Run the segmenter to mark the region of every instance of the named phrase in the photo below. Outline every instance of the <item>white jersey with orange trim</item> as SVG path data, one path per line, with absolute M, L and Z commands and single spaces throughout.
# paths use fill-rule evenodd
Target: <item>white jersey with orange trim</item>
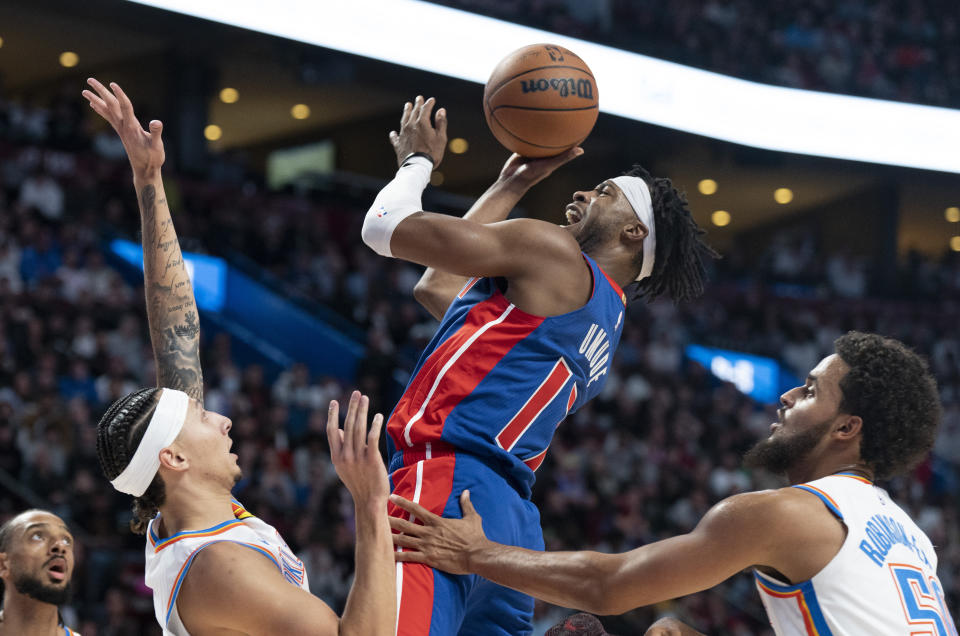
M 887 492 L 854 473 L 840 473 L 793 487 L 815 494 L 832 513 L 846 525 L 847 535 L 838 553 L 822 570 L 809 580 L 790 586 L 758 571 L 754 572 L 756 584 L 775 633 L 779 636 L 906 636 L 922 634 L 932 636 L 959 636 L 944 600 L 943 588 L 936 575 L 937 557 L 930 540 L 901 508 L 891 500 Z
M 160 519 L 159 515 L 150 522 L 147 532 L 145 582 L 152 590 L 156 618 L 165 636 L 190 636 L 180 619 L 176 606 L 177 596 L 194 559 L 200 551 L 212 544 L 225 541 L 239 544 L 254 550 L 270 560 L 278 569 L 288 582 L 309 591 L 307 576 L 303 564 L 293 553 L 279 534 L 273 527 L 247 512 L 238 502 L 233 501 L 233 510 L 235 518 L 202 530 L 180 532 L 163 539 L 159 538 L 155 529 Z

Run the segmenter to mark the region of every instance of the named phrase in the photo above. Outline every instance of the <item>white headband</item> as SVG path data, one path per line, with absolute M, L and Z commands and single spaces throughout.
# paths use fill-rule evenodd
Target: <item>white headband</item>
M 631 205 L 637 217 L 648 228 L 648 233 L 643 242 L 643 258 L 641 271 L 635 281 L 639 281 L 651 275 L 654 266 L 656 238 L 652 201 L 649 189 L 645 181 L 639 177 L 627 176 L 621 176 L 610 179 L 623 193 Z
M 116 490 L 138 497 L 142 495 L 150 485 L 160 466 L 159 453 L 162 449 L 170 445 L 176 438 L 184 424 L 190 399 L 186 393 L 173 389 L 163 388 L 160 398 L 141 441 L 133 457 L 123 471 L 111 483 Z

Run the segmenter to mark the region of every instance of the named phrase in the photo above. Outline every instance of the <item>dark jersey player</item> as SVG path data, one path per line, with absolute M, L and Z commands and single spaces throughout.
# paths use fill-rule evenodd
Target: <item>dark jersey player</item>
M 647 298 L 665 295 L 678 302 L 702 293 L 703 258 L 711 254 L 683 199 L 667 179 L 655 179 L 640 168 L 575 194 L 566 208 L 567 226 L 530 219 L 504 220 L 526 191 L 561 165 L 583 153 L 577 147 L 558 157 L 534 160 L 511 156 L 497 180 L 462 219 L 423 211 L 420 198 L 433 169 L 439 164 L 446 144 L 446 112 L 438 109 L 435 126 L 431 121 L 434 100 L 420 97 L 404 107 L 399 133 L 390 134 L 400 167 L 395 178 L 379 193 L 364 222 L 363 240 L 377 252 L 429 267 L 415 294 L 441 323 L 388 422 L 392 491 L 444 516 L 461 516 L 456 494 L 469 487 L 489 536 L 500 543 L 543 549 L 538 510 L 529 500 L 533 479 L 559 422 L 600 392 L 624 325 L 627 298 L 622 289 L 635 283 Z M 533 599 L 475 576 L 452 576 L 412 562 L 397 565 L 398 635 L 523 634 L 530 633 Z M 390 514 L 406 515 L 394 506 Z

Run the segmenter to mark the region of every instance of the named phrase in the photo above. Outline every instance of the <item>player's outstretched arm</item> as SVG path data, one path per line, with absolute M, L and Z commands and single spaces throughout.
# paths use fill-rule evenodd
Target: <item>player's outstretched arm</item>
M 542 277 L 546 283 L 584 274 L 578 245 L 572 235 L 555 225 L 535 220 L 521 219 L 492 223 L 423 212 L 420 196 L 429 181 L 431 172 L 442 156 L 446 141 L 446 117 L 442 108 L 438 113 L 436 126 L 430 121 L 435 99 L 418 99 L 405 105 L 399 133 L 392 132 L 390 136 L 401 167 L 396 176 L 378 195 L 365 218 L 362 235 L 365 242 L 381 255 L 397 257 L 460 277 L 479 276 Z M 497 208 L 491 215 L 505 215 L 520 197 L 514 193 L 497 201 Z M 460 287 L 448 282 L 449 288 L 456 287 L 455 294 Z
M 356 510 L 356 536 L 355 575 L 340 624 L 340 635 L 345 636 L 392 636 L 395 630 L 396 610 L 395 566 L 387 509 L 389 485 L 385 466 L 379 452 L 379 437 L 383 422 L 382 414 L 375 415 L 367 432 L 367 420 L 368 398 L 355 391 L 351 397 L 343 429 L 339 429 L 338 404 L 332 401 L 328 415 L 327 432 L 332 461 L 338 474 L 353 497 Z
M 701 591 L 714 586 L 747 567 L 767 564 L 795 580 L 806 580 L 827 563 L 828 557 L 812 571 L 803 571 L 811 559 L 798 557 L 810 546 L 824 545 L 826 552 L 838 550 L 842 540 L 842 529 L 814 496 L 793 489 L 736 495 L 714 506 L 691 533 L 660 541 L 622 554 L 605 554 L 587 551 L 573 552 L 538 552 L 491 542 L 484 536 L 480 517 L 469 502 L 468 492 L 461 496 L 463 519 L 442 519 L 414 503 L 392 495 L 391 501 L 415 515 L 422 525 L 391 517 L 391 527 L 402 534 L 394 535 L 394 544 L 410 549 L 394 555 L 398 561 L 421 562 L 455 574 L 472 573 L 554 604 L 600 614 L 618 614 L 639 607 Z
M 378 451 L 378 439 L 384 418 L 376 416 L 367 432 L 368 399 L 355 391 L 351 397 L 343 429 L 339 429 L 339 406 L 335 401 L 330 403 L 327 431 L 333 465 L 353 497 L 356 508 L 357 541 L 355 578 L 343 616 L 339 618 L 323 601 L 286 580 L 275 563 L 260 552 L 230 541 L 216 542 L 200 551 L 187 572 L 176 603 L 181 620 L 192 634 L 232 630 L 253 635 L 294 634 L 309 636 L 390 636 L 394 635 L 396 614 L 395 565 L 386 508 L 389 489 L 385 467 Z
M 88 82 L 92 89 L 81 92 L 94 110 L 108 122 L 119 135 L 130 161 L 141 216 L 144 257 L 144 281 L 149 329 L 156 361 L 158 386 L 181 390 L 199 401 L 203 402 L 203 381 L 199 353 L 199 321 L 192 285 L 188 276 L 166 199 L 160 171 L 165 158 L 162 138 L 162 123 L 156 120 L 150 121 L 148 130 L 144 130 L 135 115 L 132 104 L 118 84 L 112 82 L 109 89 L 91 77 Z

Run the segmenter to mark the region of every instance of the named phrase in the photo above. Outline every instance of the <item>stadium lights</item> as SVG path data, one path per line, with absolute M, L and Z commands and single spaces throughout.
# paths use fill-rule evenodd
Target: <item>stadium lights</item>
M 0 48 L 2 48 L 3 44 L 4 41 L 2 37 L 0 37 Z
M 457 137 L 450 140 L 448 146 L 451 152 L 455 154 L 463 154 L 467 152 L 469 145 L 466 139 L 459 137 Z
M 65 51 L 60 54 L 59 59 L 60 65 L 66 68 L 71 68 L 77 66 L 79 60 L 78 56 L 75 52 L 69 51 Z
M 204 129 L 204 135 L 207 140 L 211 141 L 215 141 L 219 140 L 222 136 L 222 130 L 220 126 L 213 124 L 209 124 Z
M 955 236 L 950 239 L 950 246 L 951 250 L 956 252 L 960 252 L 960 236 Z
M 793 200 L 794 196 L 793 191 L 788 188 L 782 187 L 775 190 L 773 195 L 775 200 L 778 204 L 784 205 L 789 203 Z
M 711 216 L 711 221 L 715 226 L 720 227 L 728 226 L 731 221 L 731 216 L 729 212 L 724 210 L 718 210 L 713 212 Z
M 698 190 L 701 194 L 709 196 L 715 194 L 718 188 L 718 185 L 716 181 L 712 179 L 704 179 L 698 182 Z
M 311 113 L 309 106 L 305 104 L 295 104 L 291 109 L 291 113 L 292 117 L 298 120 L 308 119 Z
M 226 104 L 232 104 L 237 102 L 239 98 L 239 93 L 236 88 L 229 87 L 225 87 L 219 92 L 219 97 L 222 102 Z
M 960 222 L 960 207 L 952 206 L 945 209 L 945 217 L 948 222 L 955 223 Z
M 729 77 L 577 39 L 416 0 L 354 0 L 350 2 L 315 2 L 308 0 L 274 0 L 267 11 L 262 0 L 128 0 L 137 3 L 483 84 L 494 67 L 510 51 L 535 42 L 550 42 L 571 48 L 587 62 L 596 75 L 602 112 L 723 140 L 770 150 L 960 173 L 960 110 L 776 87 Z M 418 32 L 431 34 L 429 38 L 413 38 L 397 24 L 416 24 Z

